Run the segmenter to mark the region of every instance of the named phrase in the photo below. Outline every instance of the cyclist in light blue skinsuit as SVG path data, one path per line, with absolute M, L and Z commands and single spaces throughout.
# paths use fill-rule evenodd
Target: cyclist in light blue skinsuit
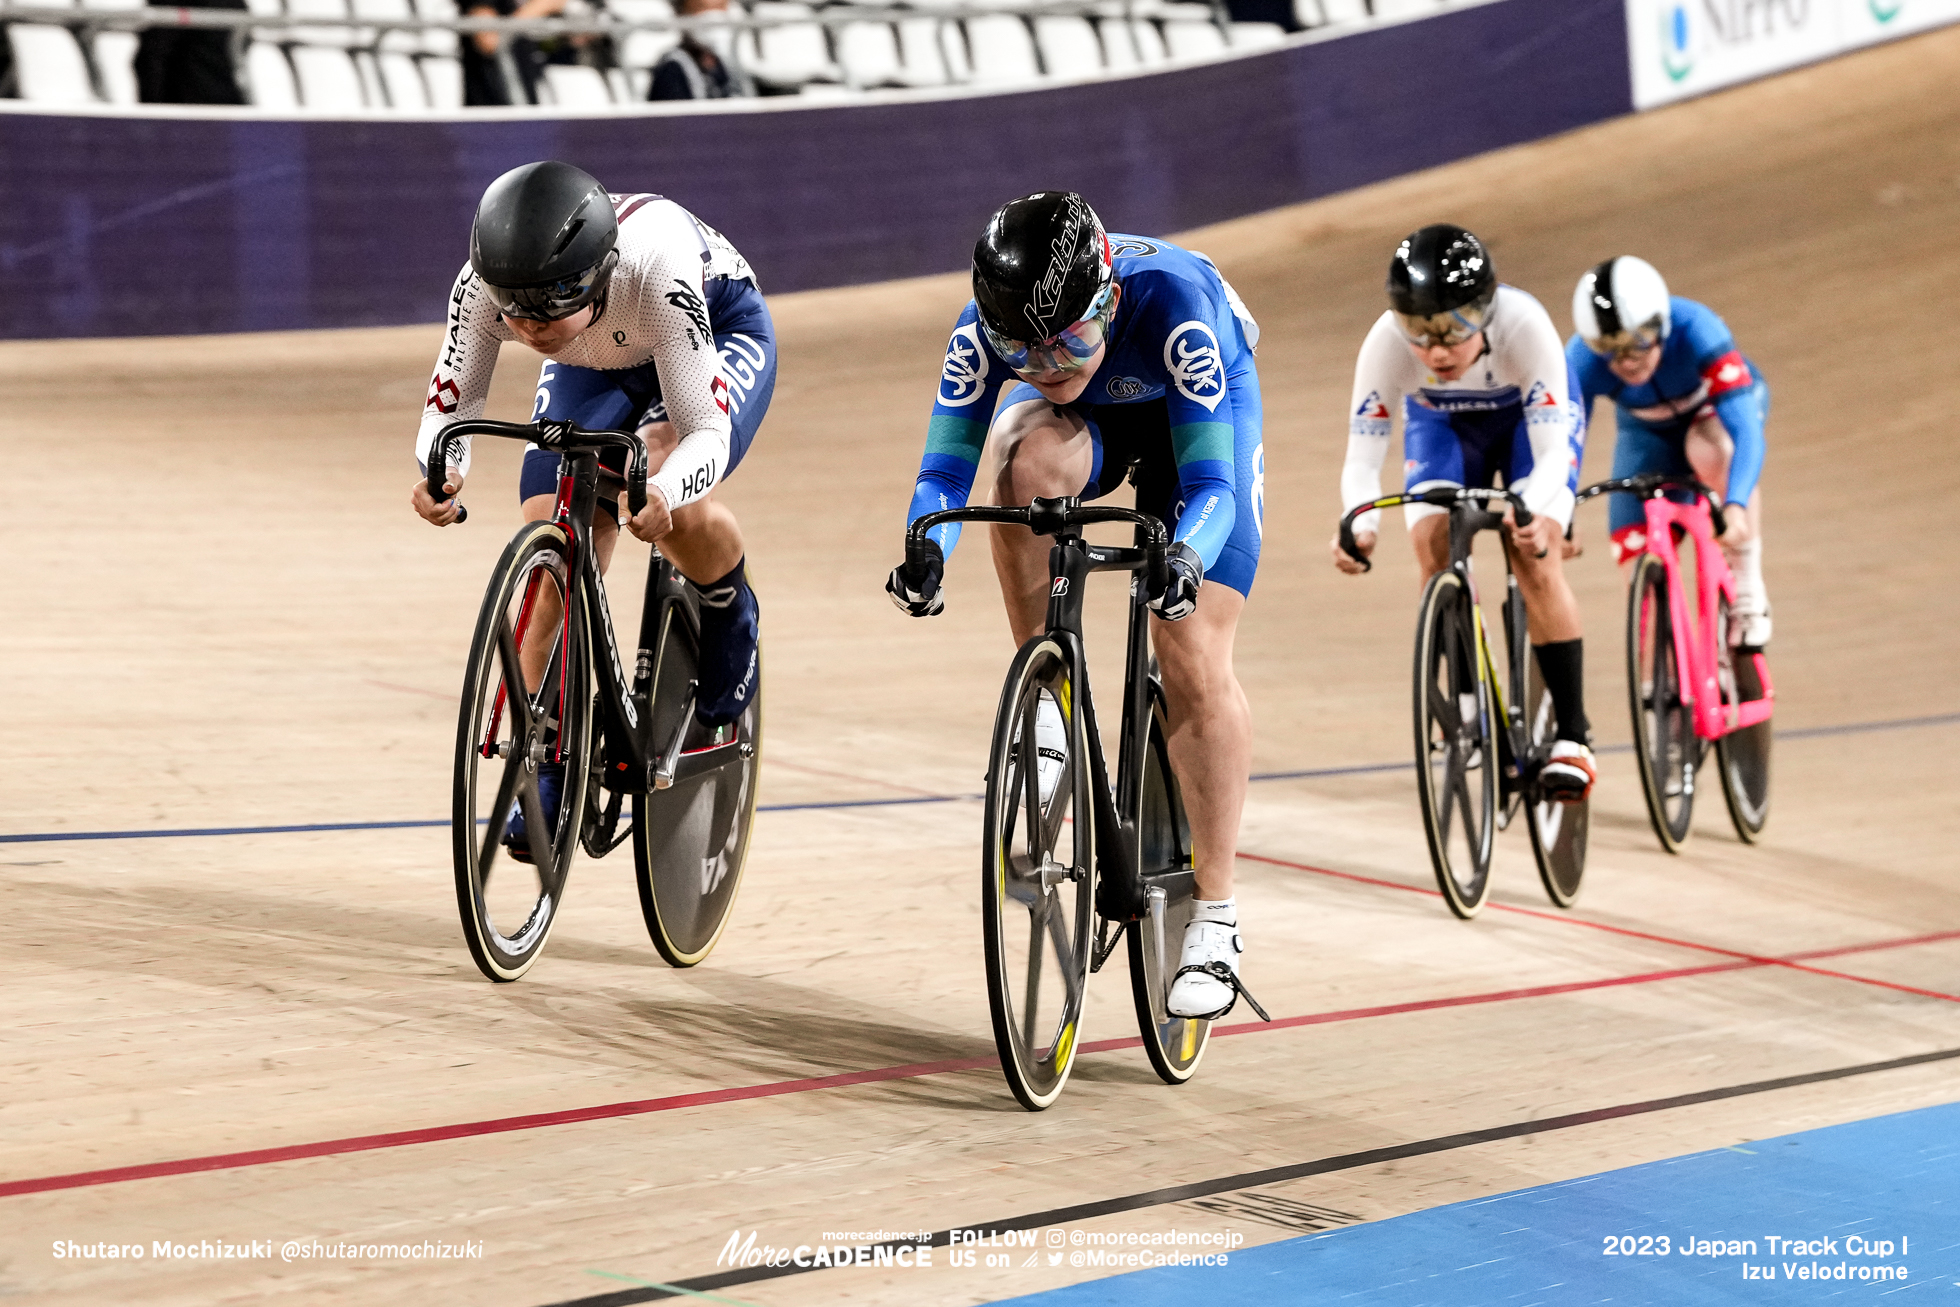
M 1574 296 L 1575 333 L 1565 348 L 1587 409 L 1598 396 L 1614 401 L 1619 421 L 1612 477 L 1664 472 L 1692 474 L 1724 495 L 1726 531 L 1720 540 L 1736 584 L 1735 638 L 1746 648 L 1761 649 L 1771 638 L 1770 608 L 1762 575 L 1760 476 L 1765 456 L 1764 427 L 1769 408 L 1769 388 L 1752 361 L 1741 354 L 1727 325 L 1706 305 L 1670 294 L 1660 273 L 1640 258 L 1623 256 L 1603 262 L 1582 276 Z M 1637 498 L 1615 493 L 1608 515 L 1616 561 L 1626 563 L 1644 548 L 1645 517 Z
M 1198 891 L 1167 1009 L 1179 1017 L 1219 1017 L 1235 1002 L 1239 941 L 1232 876 L 1250 763 L 1251 713 L 1232 669 L 1232 639 L 1258 564 L 1263 508 L 1262 408 L 1253 351 L 1259 329 L 1209 259 L 1160 240 L 1108 234 L 1085 200 L 1070 192 L 1043 192 L 1013 201 L 991 219 L 975 251 L 974 296 L 951 333 L 908 520 L 966 503 L 990 432 L 999 457 L 992 498 L 1002 505 L 1027 505 L 1033 497 L 1106 496 L 1132 474 L 1139 508 L 1159 515 L 1171 529 L 1170 580 L 1149 604 L 1161 619 L 1151 631 L 1167 700 L 1169 750 L 1191 819 Z M 1015 641 L 1022 644 L 1044 628 L 1049 583 L 1046 542 L 1022 528 L 995 528 L 992 548 Z M 886 587 L 901 608 L 918 617 L 940 612 L 943 559 L 959 538 L 956 524 L 932 533 L 941 553 L 919 574 L 896 568 Z M 1044 698 L 1036 722 L 1041 753 L 1060 760 L 1067 742 L 1059 708 Z M 1051 794 L 1060 765 L 1043 771 L 1043 792 Z

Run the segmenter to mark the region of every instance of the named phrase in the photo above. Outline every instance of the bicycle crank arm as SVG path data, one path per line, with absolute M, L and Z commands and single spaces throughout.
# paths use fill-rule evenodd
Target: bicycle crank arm
M 652 773 L 652 790 L 666 790 L 674 784 L 677 766 L 682 756 L 682 746 L 694 715 L 698 682 L 690 682 L 688 694 L 667 747 L 657 756 Z
M 755 748 L 751 742 L 737 738 L 721 744 L 695 750 L 681 754 L 668 784 L 689 780 L 718 770 L 736 761 L 746 761 L 754 756 Z

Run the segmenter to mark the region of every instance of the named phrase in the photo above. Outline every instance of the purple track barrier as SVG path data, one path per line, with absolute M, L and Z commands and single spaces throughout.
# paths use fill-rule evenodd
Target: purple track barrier
M 725 232 L 757 267 L 765 292 L 807 289 L 961 269 L 985 216 L 1012 195 L 1058 186 L 1083 191 L 1117 230 L 1164 233 L 1309 199 L 1631 111 L 1622 0 L 1501 0 L 1219 63 L 1101 82 L 988 96 L 575 118 L 269 119 L 218 113 L 142 116 L 0 113 L 0 337 L 116 336 L 383 325 L 440 321 L 479 193 L 502 170 L 541 157 L 569 159 L 620 191 L 653 190 L 673 197 Z

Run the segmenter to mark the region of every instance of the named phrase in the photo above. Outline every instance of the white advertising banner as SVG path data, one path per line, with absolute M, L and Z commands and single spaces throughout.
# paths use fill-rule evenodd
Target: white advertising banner
M 1908 32 L 1960 22 L 1960 0 L 1854 0 L 1840 0 L 1839 22 L 1841 39 L 1846 48 L 1861 46 Z
M 1625 0 L 1634 107 L 1644 109 L 1817 60 L 1904 33 L 1960 21 L 1960 0 Z

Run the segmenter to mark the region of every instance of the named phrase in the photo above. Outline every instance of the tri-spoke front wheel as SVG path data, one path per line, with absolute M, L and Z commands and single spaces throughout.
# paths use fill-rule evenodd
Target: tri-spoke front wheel
M 1463 577 L 1448 569 L 1433 575 L 1424 591 L 1419 612 L 1414 677 L 1414 717 L 1419 799 L 1437 882 L 1452 912 L 1466 920 L 1479 910 L 1487 892 L 1495 828 L 1497 785 L 1490 690 L 1473 606 Z
M 1042 1110 L 1056 1099 L 1067 1080 L 1079 1040 L 1093 941 L 1094 905 L 1094 804 L 1074 674 L 1061 644 L 1045 636 L 1030 641 L 1016 656 L 1003 690 L 994 731 L 986 793 L 982 897 L 984 943 L 992 1022 L 1003 1071 L 1015 1096 L 1028 1110 Z
M 1690 706 L 1684 699 L 1684 680 L 1677 652 L 1667 570 L 1659 557 L 1645 553 L 1636 560 L 1629 589 L 1628 638 L 1628 672 L 1635 754 L 1652 827 L 1665 850 L 1677 853 L 1689 835 L 1697 771 L 1702 745 L 1694 730 Z
M 459 910 L 471 954 L 484 974 L 495 981 L 515 981 L 536 961 L 555 921 L 580 831 L 591 749 L 592 695 L 581 620 L 582 603 L 570 573 L 566 535 L 552 523 L 533 523 L 523 528 L 507 547 L 494 572 L 477 623 L 466 672 L 458 731 L 452 811 L 452 840 Z M 504 836 L 519 813 L 530 863 L 512 857 Z

